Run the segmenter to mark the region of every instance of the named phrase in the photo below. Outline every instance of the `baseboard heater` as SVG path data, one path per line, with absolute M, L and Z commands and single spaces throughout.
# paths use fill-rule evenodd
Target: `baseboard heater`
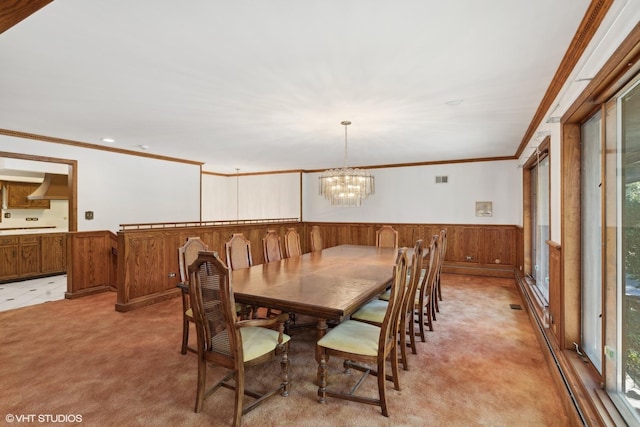
M 568 393 L 572 403 L 578 414 L 583 425 L 587 425 L 586 420 L 577 402 L 577 400 L 571 388 L 554 350 L 546 334 L 542 323 L 538 316 L 529 294 L 526 288 L 526 282 L 524 284 L 521 276 L 517 274 L 517 279 L 518 285 L 531 314 L 548 349 L 553 359 L 555 365 L 562 379 L 564 385 Z

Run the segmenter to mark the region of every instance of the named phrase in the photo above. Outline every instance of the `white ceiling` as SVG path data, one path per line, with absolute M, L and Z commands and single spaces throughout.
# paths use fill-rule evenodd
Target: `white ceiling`
M 339 122 L 349 119 L 353 124 L 348 128 L 349 166 L 368 166 L 514 155 L 588 7 L 590 0 L 455 0 L 326 0 L 320 1 L 278 0 L 260 1 L 56 0 L 0 35 L 0 128 L 138 151 L 145 145 L 147 153 L 205 162 L 204 170 L 225 173 L 334 168 L 344 165 L 344 129 Z M 102 143 L 103 136 L 116 139 L 116 143 Z

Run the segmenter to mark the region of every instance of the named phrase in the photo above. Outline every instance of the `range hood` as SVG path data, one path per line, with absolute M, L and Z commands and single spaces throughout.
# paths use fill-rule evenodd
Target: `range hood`
M 66 175 L 49 173 L 45 173 L 44 180 L 36 190 L 31 194 L 27 196 L 27 200 L 68 200 L 68 176 Z

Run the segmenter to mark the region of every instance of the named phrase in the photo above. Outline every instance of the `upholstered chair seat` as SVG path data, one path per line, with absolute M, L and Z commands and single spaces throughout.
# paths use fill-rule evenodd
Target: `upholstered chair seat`
M 379 299 L 377 300 L 373 300 L 369 302 L 353 313 L 351 317 L 352 319 L 377 325 L 381 324 L 384 318 L 388 305 L 388 300 L 383 300 Z
M 351 320 L 347 320 L 340 323 L 340 328 L 333 328 L 317 342 L 319 346 L 339 351 L 350 353 L 355 353 L 375 357 L 378 353 L 378 344 L 380 333 L 380 327 L 367 323 Z
M 242 340 L 243 356 L 243 362 L 249 362 L 270 352 L 274 351 L 279 344 L 278 339 L 279 334 L 278 331 L 261 327 L 245 327 L 240 330 Z M 212 343 L 211 350 L 226 355 L 230 355 L 229 339 L 227 335 L 227 331 L 224 331 L 212 338 Z M 282 334 L 282 344 L 286 344 L 290 341 L 290 337 L 286 334 Z

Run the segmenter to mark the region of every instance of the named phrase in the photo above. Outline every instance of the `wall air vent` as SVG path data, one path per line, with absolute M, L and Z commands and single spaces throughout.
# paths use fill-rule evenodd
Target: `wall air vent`
M 435 179 L 436 184 L 447 183 L 448 183 L 448 176 L 436 176 L 436 181 Z

